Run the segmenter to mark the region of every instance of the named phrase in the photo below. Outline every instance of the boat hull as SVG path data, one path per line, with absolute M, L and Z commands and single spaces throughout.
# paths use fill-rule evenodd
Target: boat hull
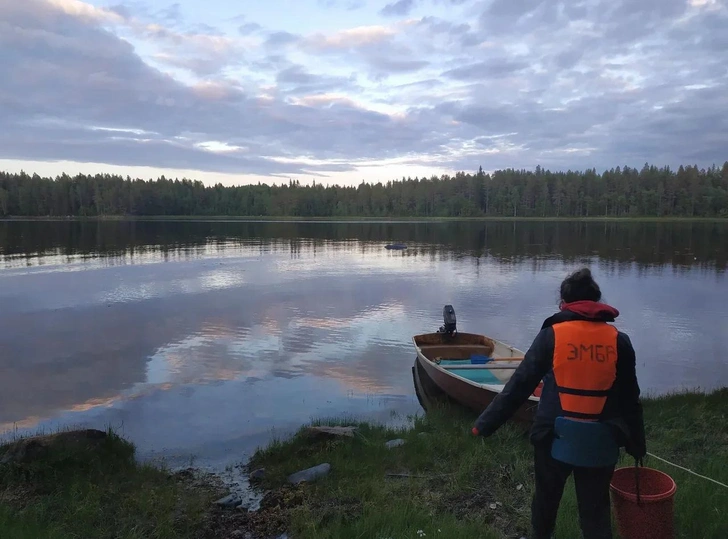
M 500 392 L 499 390 L 489 389 L 486 385 L 473 382 L 451 374 L 426 357 L 418 345 L 417 338 L 431 336 L 419 336 L 414 338 L 418 364 L 427 376 L 435 386 L 452 400 L 478 414 L 485 410 Z M 519 407 L 511 419 L 517 423 L 529 424 L 533 421 L 538 405 L 539 397 L 532 396 Z M 501 350 L 506 349 L 510 352 L 511 357 L 523 357 L 523 353 L 518 350 L 493 340 Z M 472 335 L 472 337 L 484 337 Z

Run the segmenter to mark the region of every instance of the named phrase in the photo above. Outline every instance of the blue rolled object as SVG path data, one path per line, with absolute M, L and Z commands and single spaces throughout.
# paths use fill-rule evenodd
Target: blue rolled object
M 471 364 L 485 364 L 493 360 L 491 359 L 493 358 L 483 355 L 477 354 L 473 354 L 470 356 L 470 360 Z

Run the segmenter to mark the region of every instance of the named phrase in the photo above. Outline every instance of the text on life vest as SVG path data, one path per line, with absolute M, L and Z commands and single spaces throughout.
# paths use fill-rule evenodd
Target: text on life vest
M 566 343 L 569 353 L 565 359 L 572 361 L 596 361 L 602 363 L 606 361 L 616 361 L 617 356 L 616 347 L 612 345 L 594 344 L 587 345 L 580 344 Z

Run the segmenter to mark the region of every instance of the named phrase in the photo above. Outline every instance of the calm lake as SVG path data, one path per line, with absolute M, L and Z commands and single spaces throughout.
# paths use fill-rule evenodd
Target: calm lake
M 421 411 L 413 385 L 413 334 L 438 330 L 444 304 L 454 305 L 460 330 L 484 333 L 526 350 L 546 317 L 555 312 L 560 280 L 583 264 L 591 267 L 607 301 L 621 311 L 617 326 L 631 335 L 637 354 L 639 380 L 644 393 L 655 394 L 687 388 L 711 389 L 728 384 L 728 223 L 495 222 L 389 223 L 238 222 L 128 222 L 0 221 L 0 436 L 54 429 L 60 426 L 114 427 L 137 444 L 140 458 L 165 458 L 172 466 L 194 464 L 219 468 L 242 460 L 273 436 L 286 435 L 314 417 L 352 417 L 399 424 Z M 404 252 L 384 249 L 390 242 L 406 243 Z

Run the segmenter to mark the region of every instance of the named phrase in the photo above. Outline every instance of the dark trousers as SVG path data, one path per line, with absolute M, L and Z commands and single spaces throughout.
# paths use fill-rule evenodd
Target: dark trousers
M 535 447 L 534 461 L 535 473 L 535 493 L 532 504 L 532 524 L 534 539 L 550 539 L 554 531 L 558 510 L 566 481 L 573 471 L 577 498 L 580 524 L 584 539 L 612 539 L 609 485 L 614 471 L 614 467 L 602 468 L 585 468 L 572 466 L 552 458 L 550 444 L 540 444 Z

